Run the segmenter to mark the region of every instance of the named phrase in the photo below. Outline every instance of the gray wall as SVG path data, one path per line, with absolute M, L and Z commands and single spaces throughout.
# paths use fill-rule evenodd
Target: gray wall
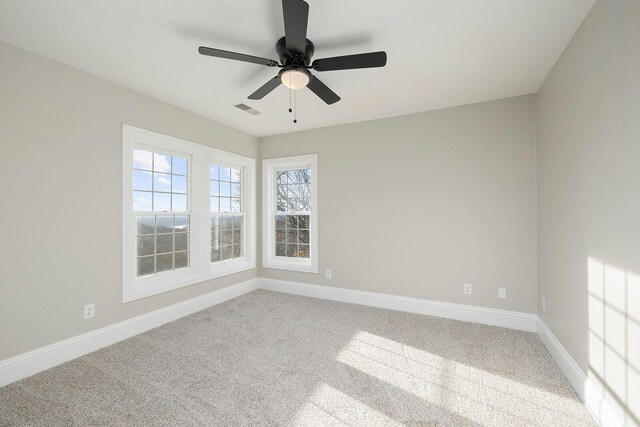
M 317 153 L 319 174 L 319 275 L 261 268 L 261 275 L 266 277 L 398 295 L 536 313 L 535 102 L 534 95 L 501 100 L 399 117 L 260 138 L 260 158 Z M 464 282 L 473 283 L 473 295 L 463 295 Z M 506 287 L 508 299 L 497 298 L 497 287 Z M 324 272 L 329 267 L 333 272 L 333 279 L 325 279 Z
M 0 43 L 0 190 L 3 211 L 0 230 L 0 360 L 45 345 L 236 283 L 257 276 L 254 270 L 125 304 L 121 303 L 121 166 L 122 122 L 257 158 L 257 139 L 253 137 L 111 83 L 4 43 Z M 96 318 L 86 321 L 82 317 L 83 304 L 96 302 Z
M 602 367 L 598 359 L 602 357 L 610 374 L 622 369 L 621 379 L 605 378 L 609 394 L 624 406 L 631 398 L 625 395 L 625 382 L 631 394 L 635 383 L 635 420 L 640 419 L 640 312 L 640 284 L 631 280 L 640 269 L 640 4 L 637 0 L 600 0 L 595 5 L 539 91 L 538 170 L 538 223 L 539 296 L 546 298 L 546 311 L 539 310 L 539 314 L 583 370 L 591 376 Z M 588 258 L 594 259 L 595 267 L 588 276 Z M 614 291 L 620 286 L 622 301 L 615 301 Z M 589 279 L 594 287 L 604 287 L 604 293 L 595 289 L 589 290 Z M 608 273 L 597 272 L 604 265 Z M 612 354 L 611 350 L 618 352 L 623 360 Z

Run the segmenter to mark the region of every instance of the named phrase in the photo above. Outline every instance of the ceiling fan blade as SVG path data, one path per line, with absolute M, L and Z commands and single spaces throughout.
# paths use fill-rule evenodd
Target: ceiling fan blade
M 228 51 L 212 48 L 201 46 L 198 50 L 200 54 L 210 56 L 246 62 L 269 66 L 273 67 L 278 66 L 278 62 L 274 60 L 259 57 Z
M 263 98 L 281 84 L 281 79 L 277 76 L 270 80 L 265 84 L 249 96 L 248 99 L 259 100 Z
M 304 0 L 282 0 L 285 32 L 285 37 L 286 47 L 288 51 L 292 51 L 301 55 L 305 53 L 309 6 Z
M 382 67 L 386 65 L 387 59 L 387 54 L 383 51 L 377 52 L 342 56 L 320 59 L 313 61 L 312 68 L 317 71 L 329 71 L 354 69 Z
M 307 86 L 307 87 L 319 97 L 326 103 L 330 105 L 335 103 L 341 99 L 337 94 L 336 94 L 328 87 L 317 78 L 313 75 L 310 81 Z

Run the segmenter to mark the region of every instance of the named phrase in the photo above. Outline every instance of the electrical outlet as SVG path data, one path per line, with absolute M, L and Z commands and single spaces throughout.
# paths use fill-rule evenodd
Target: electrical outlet
M 330 269 L 326 269 L 325 276 L 327 279 L 331 279 L 332 277 L 332 270 Z
M 498 298 L 502 299 L 506 299 L 506 288 L 498 288 Z
M 95 305 L 96 304 L 92 303 L 84 306 L 84 319 L 89 319 L 94 317 L 95 315 Z
M 546 301 L 545 297 L 542 297 L 541 300 L 541 307 L 542 311 L 546 311 Z
M 472 284 L 466 283 L 464 285 L 464 294 L 471 295 L 472 293 Z

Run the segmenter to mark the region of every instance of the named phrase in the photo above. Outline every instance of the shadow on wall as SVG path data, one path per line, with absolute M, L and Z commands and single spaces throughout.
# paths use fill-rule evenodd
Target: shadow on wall
M 588 377 L 599 402 L 597 417 L 602 420 L 606 418 L 603 407 L 603 399 L 611 403 L 618 414 L 630 426 L 640 426 L 640 275 L 628 271 L 593 258 L 588 258 L 589 317 L 589 364 Z

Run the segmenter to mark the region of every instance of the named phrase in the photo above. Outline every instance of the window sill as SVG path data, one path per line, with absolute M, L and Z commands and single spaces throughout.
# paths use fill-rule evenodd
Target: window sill
M 284 270 L 300 272 L 311 273 L 318 273 L 318 268 L 310 263 L 298 263 L 287 261 L 278 261 L 273 260 L 269 261 L 265 261 L 262 266 L 265 268 Z
M 158 294 L 178 289 L 184 287 L 199 283 L 207 279 L 202 277 L 202 275 L 193 272 L 189 272 L 182 275 L 175 275 L 158 280 L 139 284 L 134 284 L 127 286 L 123 289 L 122 302 L 126 303 Z
M 226 276 L 253 269 L 256 267 L 255 262 L 249 261 L 245 259 L 240 259 L 238 260 L 234 260 L 224 261 L 220 263 L 212 264 L 211 263 L 209 273 L 206 279 L 213 279 Z
M 245 271 L 250 270 L 255 268 L 255 262 L 240 260 L 235 262 L 230 262 L 225 265 L 218 265 L 210 267 L 208 274 L 197 274 L 193 272 L 188 272 L 184 274 L 166 277 L 161 280 L 132 285 L 124 290 L 121 302 L 126 303 L 185 287 Z

